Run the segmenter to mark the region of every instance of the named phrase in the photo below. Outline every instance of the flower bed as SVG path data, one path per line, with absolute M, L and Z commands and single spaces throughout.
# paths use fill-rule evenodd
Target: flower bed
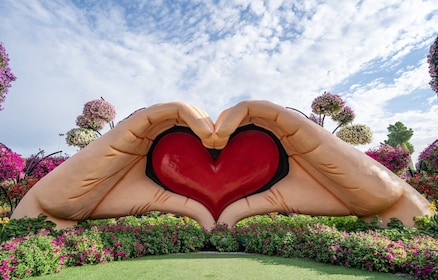
M 29 219 L 25 221 L 23 227 L 17 226 L 22 221 L 11 222 L 17 236 L 9 239 L 1 244 L 0 258 L 1 266 L 0 272 L 5 280 L 59 272 L 63 267 L 92 264 L 136 258 L 141 256 L 176 253 L 186 253 L 206 249 L 216 249 L 220 251 L 237 251 L 285 257 L 294 257 L 310 259 L 321 262 L 373 271 L 410 274 L 418 279 L 436 279 L 438 275 L 438 240 L 427 234 L 421 229 L 430 228 L 438 224 L 438 218 L 421 218 L 419 228 L 405 228 L 399 221 L 394 220 L 384 230 L 376 218 L 369 225 L 356 217 L 313 217 L 302 215 L 287 216 L 281 215 L 266 215 L 251 217 L 240 222 L 230 230 L 226 225 L 220 225 L 208 232 L 199 227 L 197 223 L 185 217 L 176 217 L 172 215 L 152 215 L 148 216 L 88 221 L 68 230 L 55 231 L 50 223 L 44 224 L 44 219 L 40 217 L 35 223 L 50 229 L 39 229 L 36 234 L 23 235 Z

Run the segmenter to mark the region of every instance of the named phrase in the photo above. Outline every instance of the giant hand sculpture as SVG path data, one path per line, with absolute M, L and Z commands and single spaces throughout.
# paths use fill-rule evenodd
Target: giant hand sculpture
M 213 217 L 207 209 L 200 203 L 187 197 L 165 190 L 145 175 L 145 169 L 148 151 L 155 137 L 162 132 L 176 125 L 191 127 L 193 131 L 203 139 L 211 138 L 214 127 L 209 117 L 203 112 L 189 105 L 176 103 L 160 104 L 138 111 L 77 153 L 44 177 L 25 195 L 13 213 L 12 218 L 33 217 L 44 214 L 60 228 L 68 227 L 83 219 L 117 217 L 145 213 L 149 211 L 175 212 L 192 217 L 208 229 L 214 225 Z
M 74 224 L 78 219 L 116 217 L 154 211 L 172 212 L 192 217 L 209 230 L 217 221 L 231 225 L 248 216 L 276 211 L 317 215 L 355 215 L 365 218 L 378 214 L 386 223 L 392 217 L 396 217 L 409 226 L 413 226 L 413 217 L 432 213 L 428 207 L 428 201 L 406 183 L 382 165 L 312 122 L 295 112 L 266 101 L 244 101 L 222 112 L 215 125 L 205 113 L 194 107 L 179 102 L 160 104 L 140 110 L 63 163 L 37 183 L 22 200 L 11 218 L 30 217 L 45 214 L 61 228 Z M 255 139 L 250 148 L 261 152 L 246 161 L 241 146 L 245 139 Z M 250 130 L 244 133 L 235 135 L 236 131 L 249 125 L 254 125 L 271 133 L 273 138 L 268 139 L 265 134 Z M 199 141 L 184 140 L 191 135 L 172 131 L 177 126 L 193 131 Z M 186 143 L 188 151 L 195 151 L 196 155 L 180 153 L 174 156 L 178 142 Z M 215 161 L 201 151 L 204 147 L 221 153 Z M 226 155 L 240 154 L 233 162 L 239 162 L 223 173 L 224 166 L 231 164 Z M 197 163 L 209 165 L 208 171 L 202 169 Z M 146 176 L 145 171 L 152 165 L 153 173 Z M 221 178 L 231 173 L 235 177 L 231 180 Z M 242 174 L 242 178 L 236 178 L 236 170 Z M 203 173 L 194 177 L 187 173 Z M 287 166 L 286 172 L 277 171 Z M 174 134 L 178 137 L 164 137 Z
M 385 167 L 366 155 L 297 113 L 271 103 L 262 101 L 247 101 L 239 104 L 225 111 L 220 115 L 216 124 L 215 132 L 220 138 L 224 138 L 238 127 L 250 123 L 263 127 L 273 132 L 280 140 L 289 157 L 289 165 L 290 169 L 288 175 L 268 190 L 239 200 L 230 205 L 224 210 L 219 218 L 220 222 L 233 225 L 242 218 L 261 213 L 277 211 L 283 212 L 333 216 L 356 215 L 365 219 L 378 214 L 385 224 L 393 217 L 400 219 L 406 226 L 414 226 L 413 216 L 434 215 L 428 206 L 429 202 L 408 184 Z

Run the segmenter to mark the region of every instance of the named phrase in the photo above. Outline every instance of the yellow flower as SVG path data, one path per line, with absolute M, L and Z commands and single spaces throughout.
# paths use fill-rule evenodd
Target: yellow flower
M 5 218 L 0 218 L 0 224 L 5 225 L 8 223 L 9 223 L 9 218 L 7 217 L 3 217 Z
M 428 207 L 429 207 L 429 209 L 433 212 L 437 210 L 436 206 L 433 201 L 432 203 L 430 203 Z
M 0 207 L 0 214 L 6 213 L 10 211 L 10 208 L 9 207 L 5 208 Z

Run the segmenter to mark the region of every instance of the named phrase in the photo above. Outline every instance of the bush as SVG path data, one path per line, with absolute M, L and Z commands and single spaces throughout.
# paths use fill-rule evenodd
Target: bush
M 25 237 L 13 238 L 1 244 L 0 257 L 0 273 L 4 279 L 17 278 L 23 278 L 33 276 L 37 276 L 59 272 L 62 266 L 61 257 L 61 251 L 59 246 L 54 242 L 55 238 L 49 235 L 49 231 L 42 230 L 36 234 L 31 234 Z
M 410 162 L 410 153 L 400 146 L 400 145 L 395 148 L 389 145 L 382 144 L 377 148 L 371 149 L 365 152 L 369 156 L 383 165 L 396 174 L 399 175 L 406 170 Z
M 407 178 L 407 183 L 408 183 L 427 199 L 432 202 L 436 200 L 438 200 L 438 174 L 430 175 L 426 173 L 422 172 L 418 172 L 412 177 Z
M 438 174 L 438 139 L 437 139 L 425 149 L 422 151 L 419 157 L 418 161 L 419 165 L 419 169 L 426 172 L 430 174 Z
M 57 225 L 52 222 L 47 220 L 47 216 L 41 215 L 36 218 L 28 218 L 16 219 L 8 220 L 8 222 L 0 233 L 0 241 L 4 241 L 8 240 L 12 238 L 24 237 L 30 234 L 36 234 L 43 229 L 52 232 Z
M 306 215 L 261 215 L 242 220 L 235 227 L 229 228 L 225 225 L 219 225 L 210 232 L 206 232 L 194 221 L 186 217 L 176 217 L 172 215 L 158 215 L 152 214 L 148 216 L 86 221 L 73 228 L 61 231 L 47 230 L 21 237 L 14 237 L 1 244 L 0 261 L 0 271 L 7 277 L 21 278 L 32 275 L 40 275 L 57 271 L 63 266 L 72 266 L 122 260 L 146 255 L 191 252 L 211 246 L 219 251 L 242 251 L 275 256 L 305 258 L 321 262 L 352 267 L 371 271 L 394 272 L 409 274 L 419 279 L 436 279 L 438 275 L 438 240 L 431 236 L 438 231 L 438 215 L 431 217 L 416 217 L 416 228 L 406 228 L 398 219 L 391 219 L 386 228 L 382 228 L 377 217 L 373 218 L 371 223 L 366 224 L 354 216 L 342 217 L 314 217 Z M 17 230 L 16 234 L 22 234 L 22 230 Z M 20 223 L 26 225 L 30 220 Z M 37 223 L 41 224 L 41 217 Z M 355 229 L 356 224 L 360 230 Z

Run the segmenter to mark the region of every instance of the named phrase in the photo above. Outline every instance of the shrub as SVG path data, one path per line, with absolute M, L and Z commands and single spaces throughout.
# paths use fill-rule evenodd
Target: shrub
M 241 250 L 246 252 L 287 257 L 305 258 L 321 262 L 352 267 L 365 270 L 409 274 L 419 279 L 436 279 L 438 275 L 438 240 L 432 237 L 431 233 L 438 232 L 438 215 L 431 217 L 416 217 L 417 228 L 406 228 L 398 219 L 391 219 L 388 228 L 381 228 L 377 216 L 367 227 L 354 216 L 342 217 L 313 217 L 306 215 L 261 215 L 242 220 L 235 227 L 229 228 L 225 225 L 219 225 L 207 234 L 197 223 L 186 217 L 176 217 L 172 215 L 158 215 L 152 214 L 147 216 L 87 221 L 71 229 L 62 231 L 45 230 L 22 237 L 12 238 L 1 244 L 0 259 L 0 271 L 7 277 L 16 277 L 21 278 L 32 275 L 39 275 L 56 271 L 63 266 L 73 266 L 128 259 L 151 254 L 166 254 L 180 252 L 191 252 L 212 244 L 218 251 L 230 251 Z M 361 230 L 353 229 L 356 224 Z M 34 238 L 46 238 L 41 241 Z M 350 231 L 340 230 L 341 227 Z
M 24 169 L 24 161 L 22 157 L 18 154 L 14 152 L 5 145 L 0 143 L 0 182 L 4 181 L 9 179 L 16 180 L 24 176 L 23 167 Z
M 410 162 L 410 156 L 409 152 L 404 149 L 400 146 L 398 146 L 395 148 L 389 145 L 382 144 L 377 148 L 371 149 L 365 152 L 369 156 L 383 165 L 393 172 L 399 175 L 405 170 Z
M 418 162 L 419 164 L 419 169 L 426 172 L 430 174 L 438 174 L 438 139 L 431 144 L 423 150 L 419 156 Z
M 0 257 L 0 274 L 4 279 L 17 278 L 22 278 L 59 272 L 63 265 L 60 261 L 61 257 L 61 252 L 60 248 L 56 243 L 54 237 L 49 235 L 49 231 L 41 230 L 40 233 L 27 235 L 26 237 L 13 238 L 1 244 Z
M 58 166 L 68 158 L 68 156 L 46 156 L 42 155 L 42 159 L 38 154 L 36 155 L 32 155 L 26 159 L 26 164 L 25 169 L 27 174 L 25 175 L 35 178 L 40 179 L 46 175 Z
M 436 200 L 438 200 L 438 174 L 429 175 L 429 174 L 422 172 L 418 172 L 412 177 L 407 178 L 407 183 L 408 183 L 420 193 L 425 196 L 428 200 L 432 202 Z
M 57 225 L 52 222 L 47 220 L 47 216 L 41 215 L 36 218 L 29 218 L 13 219 L 8 222 L 4 228 L 0 236 L 0 241 L 10 240 L 8 239 L 15 238 L 24 237 L 29 234 L 36 234 L 43 229 L 52 232 Z

